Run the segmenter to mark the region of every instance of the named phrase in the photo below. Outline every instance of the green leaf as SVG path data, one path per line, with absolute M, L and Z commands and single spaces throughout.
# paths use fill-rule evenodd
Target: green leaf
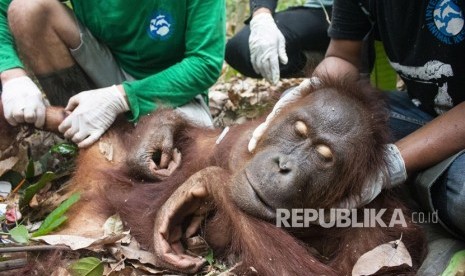
M 73 276 L 101 276 L 103 275 L 104 267 L 102 262 L 98 259 L 94 257 L 87 257 L 81 259 L 74 263 L 69 267 L 69 270 Z
M 441 275 L 442 276 L 450 276 L 461 275 L 460 273 L 464 271 L 465 271 L 465 250 L 461 250 L 461 251 L 455 253 L 451 259 L 447 267 Z
M 36 232 L 32 233 L 31 237 L 36 237 L 45 235 L 51 232 L 55 229 L 57 228 L 68 219 L 66 216 L 60 216 L 62 217 L 58 217 L 52 221 L 45 227 L 44 228 L 40 227 Z
M 18 225 L 10 230 L 9 229 L 9 233 L 14 240 L 19 243 L 27 243 L 29 240 L 29 233 L 25 225 Z
M 214 257 L 213 250 L 211 249 L 210 248 L 206 256 L 204 257 L 207 262 L 208 262 L 210 266 L 213 266 L 214 262 L 215 262 Z
M 32 233 L 32 236 L 35 237 L 47 234 L 54 230 L 67 220 L 67 216 L 63 216 L 66 211 L 75 203 L 80 199 L 80 193 L 75 193 L 68 198 L 68 199 L 63 202 L 53 211 L 46 217 L 44 221 L 40 227 L 36 232 Z
M 78 151 L 78 147 L 74 144 L 66 143 L 59 143 L 61 144 L 57 144 L 51 147 L 50 151 L 53 153 L 57 153 L 64 156 L 76 156 Z
M 37 192 L 43 188 L 46 184 L 54 179 L 55 179 L 56 175 L 52 172 L 45 172 L 37 182 L 31 185 L 26 189 L 25 189 L 23 197 L 20 199 L 19 204 L 20 210 L 21 210 L 28 205 L 30 201 Z
M 396 89 L 397 78 L 397 74 L 391 66 L 387 57 L 383 44 L 379 41 L 375 41 L 374 45 L 376 57 L 373 66 L 373 70 L 371 73 L 371 80 L 375 87 L 380 88 L 378 89 L 390 91 Z
M 31 158 L 28 162 L 28 163 L 25 173 L 25 178 L 28 179 L 29 179 L 35 176 L 35 173 L 34 162 Z

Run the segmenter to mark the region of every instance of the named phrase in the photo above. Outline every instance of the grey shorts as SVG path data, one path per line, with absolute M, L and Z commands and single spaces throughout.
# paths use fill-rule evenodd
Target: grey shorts
M 77 20 L 80 30 L 81 43 L 76 49 L 69 49 L 72 55 L 80 66 L 98 87 L 105 87 L 120 84 L 125 81 L 133 81 L 136 79 L 128 74 L 120 67 L 107 46 L 99 42 L 90 32 L 90 31 Z M 213 127 L 212 118 L 208 106 L 201 95 L 197 95 L 192 101 L 176 109 L 187 118 L 192 121 L 203 126 Z

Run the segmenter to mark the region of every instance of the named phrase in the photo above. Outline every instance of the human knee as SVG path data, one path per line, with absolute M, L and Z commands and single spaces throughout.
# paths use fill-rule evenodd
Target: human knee
M 245 76 L 250 77 L 256 78 L 261 76 L 255 72 L 252 66 L 250 59 L 250 53 L 248 49 L 248 44 L 247 40 L 242 40 L 238 38 L 233 38 L 228 41 L 226 46 L 225 57 L 225 61 L 232 67 L 239 72 Z
M 452 164 L 447 173 L 447 201 L 447 209 L 448 215 L 452 223 L 464 234 L 465 234 L 465 170 L 465 154 L 461 154 Z
M 246 46 L 243 44 L 248 42 L 244 41 L 243 41 L 236 37 L 232 37 L 227 41 L 225 49 L 225 59 L 228 63 L 230 62 L 234 63 L 238 59 L 242 59 L 244 55 L 240 54 L 243 48 L 248 47 L 248 43 Z
M 448 215 L 449 217 L 451 222 L 455 227 L 461 235 L 465 235 L 465 220 L 464 216 L 465 210 L 465 201 L 462 197 L 461 199 L 452 201 L 452 202 L 448 204 Z
M 10 29 L 13 35 L 16 39 L 22 36 L 28 36 L 32 34 L 36 33 L 37 28 L 44 28 L 45 24 L 45 21 L 50 13 L 51 9 L 53 8 L 53 4 L 54 0 L 37 0 L 33 1 L 27 0 L 16 0 L 11 2 L 8 9 L 8 21 Z

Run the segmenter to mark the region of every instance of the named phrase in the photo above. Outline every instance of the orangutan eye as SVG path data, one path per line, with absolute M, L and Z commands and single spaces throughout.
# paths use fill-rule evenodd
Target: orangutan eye
M 302 136 L 307 137 L 308 135 L 308 129 L 307 125 L 303 122 L 301 121 L 297 121 L 295 124 L 295 129 L 298 134 Z
M 331 161 L 333 158 L 333 154 L 331 150 L 328 146 L 320 144 L 321 145 L 317 145 L 315 149 L 325 160 L 326 161 Z

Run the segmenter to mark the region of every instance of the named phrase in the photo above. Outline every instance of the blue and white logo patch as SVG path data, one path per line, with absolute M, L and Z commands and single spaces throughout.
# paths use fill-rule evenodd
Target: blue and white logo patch
M 454 0 L 431 0 L 427 6 L 426 15 L 426 19 L 428 28 L 434 36 L 444 43 L 447 44 L 456 44 L 462 42 L 465 38 L 464 17 L 464 13 Z
M 172 35 L 173 31 L 173 22 L 172 18 L 168 13 L 162 12 L 156 12 L 150 17 L 148 29 L 148 33 L 151 38 L 155 40 L 167 40 Z

